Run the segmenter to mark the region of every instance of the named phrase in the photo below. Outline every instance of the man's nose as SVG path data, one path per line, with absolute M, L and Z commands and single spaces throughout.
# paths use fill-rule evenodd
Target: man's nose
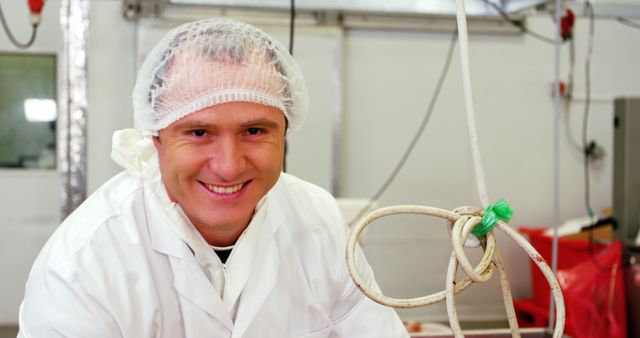
M 243 148 L 239 141 L 234 139 L 233 137 L 223 137 L 217 141 L 212 150 L 213 153 L 209 161 L 209 166 L 212 171 L 226 181 L 232 181 L 238 178 L 244 171 L 247 163 Z

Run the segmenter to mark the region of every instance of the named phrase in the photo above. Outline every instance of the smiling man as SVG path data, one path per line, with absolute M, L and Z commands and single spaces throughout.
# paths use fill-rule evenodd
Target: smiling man
M 280 175 L 280 167 L 283 162 L 286 125 L 284 115 L 277 108 L 249 102 L 229 102 L 206 108 L 182 118 L 161 131 L 153 140 L 159 156 L 162 179 L 171 200 L 179 204 L 195 227 L 208 243 L 218 246 L 233 245 L 249 223 L 258 202 L 273 187 Z
M 299 67 L 281 44 L 253 26 L 227 19 L 210 19 L 185 24 L 169 32 L 150 53 L 139 71 L 133 96 L 135 128 L 114 133 L 112 158 L 126 169 L 102 186 L 65 220 L 48 241 L 35 262 L 26 285 L 25 297 L 20 309 L 20 337 L 408 337 L 395 311 L 374 303 L 361 294 L 348 275 L 344 258 L 347 228 L 334 199 L 323 189 L 281 172 L 287 131 L 300 127 L 307 109 L 307 92 Z M 358 256 L 360 274 L 375 288 L 376 284 L 364 256 Z

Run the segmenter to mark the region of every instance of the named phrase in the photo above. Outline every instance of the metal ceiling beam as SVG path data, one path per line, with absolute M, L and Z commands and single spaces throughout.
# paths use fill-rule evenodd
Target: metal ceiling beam
M 442 15 L 451 16 L 455 15 L 456 6 L 454 0 L 431 0 L 425 1 L 405 0 L 296 0 L 296 11 L 307 12 L 327 11 L 348 14 L 405 15 Z M 260 1 L 252 0 L 167 0 L 168 5 L 184 5 L 213 6 L 235 8 L 272 10 L 288 10 L 289 1 L 275 0 L 264 0 Z M 482 0 L 467 0 L 465 7 L 468 16 L 487 16 L 494 17 L 498 15 L 494 9 Z M 549 0 L 502 0 L 499 5 L 509 13 L 545 4 Z

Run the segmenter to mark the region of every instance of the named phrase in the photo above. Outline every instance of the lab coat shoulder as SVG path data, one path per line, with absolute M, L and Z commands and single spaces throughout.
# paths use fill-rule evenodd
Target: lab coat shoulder
M 134 273 L 134 269 L 140 269 L 150 264 L 138 261 L 148 256 L 137 254 L 142 250 L 146 250 L 145 240 L 141 240 L 141 236 L 145 236 L 144 231 L 136 222 L 136 218 L 144 217 L 144 213 L 136 213 L 135 209 L 144 210 L 143 184 L 140 179 L 125 173 L 117 175 L 97 190 L 64 221 L 49 239 L 34 263 L 26 285 L 25 296 L 19 312 L 20 328 L 20 337 L 112 337 L 121 335 L 122 318 L 145 310 L 136 306 L 136 302 L 121 304 L 130 300 L 122 297 L 122 290 L 136 291 L 135 285 L 154 285 L 148 281 L 135 280 L 151 274 Z M 135 315 L 129 320 L 137 320 Z
M 278 205 L 285 209 L 286 217 L 284 232 L 294 244 L 296 251 L 295 255 L 301 262 L 307 276 L 314 282 L 323 281 L 322 285 L 336 285 L 344 281 L 346 270 L 338 268 L 334 264 L 338 262 L 343 262 L 343 256 L 348 230 L 346 223 L 338 207 L 337 203 L 330 193 L 320 187 L 291 175 L 283 174 L 274 192 L 270 197 L 270 205 Z M 344 285 L 340 285 L 334 292 L 339 292 Z M 340 295 L 332 295 L 336 298 Z
M 73 261 L 83 254 L 85 247 L 98 239 L 96 235 L 100 232 L 102 227 L 119 226 L 118 220 L 122 215 L 122 210 L 125 206 L 142 188 L 142 181 L 124 172 L 115 176 L 92 194 L 72 213 L 64 220 L 48 240 L 34 264 L 34 268 L 44 268 L 55 271 L 65 276 L 73 272 L 69 270 L 76 266 Z
M 349 230 L 334 197 L 324 189 L 291 175 L 283 174 L 270 197 L 269 204 L 284 205 L 288 217 L 282 232 L 294 242 L 295 253 L 289 256 L 299 260 L 310 289 L 318 297 L 331 322 L 330 337 L 404 337 L 408 335 L 395 311 L 375 303 L 364 296 L 356 287 L 348 273 L 344 258 L 347 238 Z M 372 272 L 364 256 L 360 253 L 359 259 L 361 274 L 377 289 Z
M 274 204 L 279 205 L 283 205 L 286 210 L 287 216 L 298 222 L 287 220 L 286 224 L 291 230 L 289 231 L 304 233 L 305 237 L 326 240 L 336 245 L 341 244 L 338 242 L 346 240 L 348 228 L 335 199 L 329 192 L 318 186 L 291 175 L 283 173 L 278 183 L 274 188 L 274 193 L 269 196 L 276 200 Z
M 334 198 L 325 190 L 315 185 L 288 174 L 283 174 L 270 197 L 270 205 L 280 206 L 286 215 L 286 219 L 283 223 L 282 235 L 288 239 L 292 245 L 295 252 L 293 256 L 299 260 L 302 265 L 311 287 L 319 286 L 324 292 L 328 290 L 336 292 L 342 288 L 326 289 L 324 285 L 336 285 L 344 280 L 344 272 L 333 265 L 337 260 L 342 260 L 343 244 L 346 243 L 347 229 L 345 221 Z M 286 243 L 282 240 L 278 245 L 286 247 Z M 339 295 L 332 295 L 335 299 Z M 326 294 L 321 296 L 326 298 Z

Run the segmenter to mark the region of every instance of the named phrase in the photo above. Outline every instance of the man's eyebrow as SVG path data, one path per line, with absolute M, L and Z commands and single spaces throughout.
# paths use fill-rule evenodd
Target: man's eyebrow
M 214 125 L 209 123 L 204 122 L 204 121 L 193 120 L 191 121 L 187 121 L 180 123 L 176 124 L 177 129 L 185 130 L 194 129 L 209 129 L 213 127 L 214 127 Z
M 280 126 L 277 122 L 270 119 L 262 118 L 258 118 L 260 119 L 251 120 L 241 123 L 241 126 L 246 127 L 253 127 L 257 126 L 262 127 L 273 129 L 278 129 Z
M 240 125 L 243 128 L 256 127 L 260 127 L 272 129 L 277 129 L 281 126 L 277 122 L 271 119 L 265 118 L 256 118 L 258 119 L 249 120 L 241 122 Z M 219 125 L 210 123 L 205 121 L 194 120 L 177 123 L 176 128 L 180 130 L 208 129 L 214 129 Z

